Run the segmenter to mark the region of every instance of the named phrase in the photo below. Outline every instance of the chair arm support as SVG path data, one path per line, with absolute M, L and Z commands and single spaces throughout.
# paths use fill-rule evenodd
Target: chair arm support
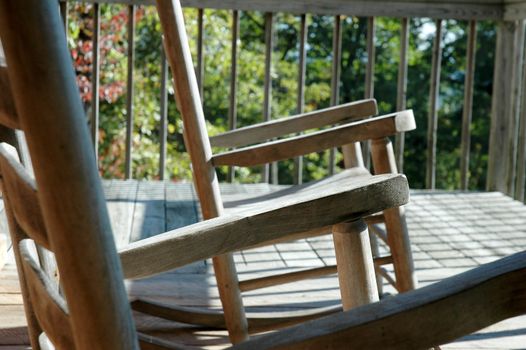
M 319 348 L 336 349 L 428 349 L 434 346 L 446 343 L 505 319 L 526 313 L 526 251 L 511 256 L 446 279 L 435 284 L 345 312 L 309 322 L 274 333 L 253 338 L 247 342 L 234 346 L 234 349 L 315 349 Z
M 416 127 L 412 110 L 406 110 L 400 112 L 347 124 L 316 132 L 306 135 L 302 135 L 281 140 L 273 141 L 258 145 L 251 146 L 214 155 L 211 160 L 214 166 L 226 165 L 245 166 L 253 166 L 291 158 L 355 142 L 384 137 L 412 130 Z
M 214 147 L 239 147 L 264 141 L 286 135 L 300 132 L 325 126 L 339 123 L 343 121 L 351 121 L 366 118 L 377 114 L 377 107 L 375 99 L 366 99 L 336 106 L 311 112 L 274 120 L 254 125 L 233 130 L 210 138 L 211 145 Z
M 163 272 L 214 256 L 242 249 L 295 233 L 307 231 L 317 227 L 323 227 L 369 215 L 385 209 L 406 204 L 409 197 L 407 181 L 403 175 L 393 174 L 382 174 L 384 175 L 360 177 L 342 192 L 342 186 L 331 186 L 324 189 L 323 195 L 307 188 L 286 202 L 276 201 L 260 206 L 256 209 L 248 209 L 235 215 L 225 215 L 168 232 L 132 243 L 120 250 L 119 254 L 125 278 L 142 278 Z M 296 215 L 301 212 L 305 215 Z

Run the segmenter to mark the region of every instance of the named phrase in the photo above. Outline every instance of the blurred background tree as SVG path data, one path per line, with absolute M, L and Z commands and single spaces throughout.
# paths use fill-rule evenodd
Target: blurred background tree
M 120 5 L 101 5 L 101 83 L 98 95 L 100 103 L 99 166 L 102 177 L 124 178 L 127 53 L 127 7 Z M 136 52 L 134 70 L 134 119 L 132 165 L 134 178 L 156 178 L 158 173 L 159 151 L 161 44 L 160 25 L 154 7 L 139 7 L 136 17 Z M 444 26 L 443 51 L 440 89 L 437 164 L 437 188 L 454 189 L 460 186 L 460 140 L 467 31 L 467 21 L 446 20 Z M 418 129 L 406 134 L 404 172 L 408 177 L 412 188 L 424 188 L 425 182 L 426 142 L 431 54 L 435 26 L 433 20 L 416 18 L 410 21 L 410 34 L 407 105 L 414 110 Z M 203 104 L 211 135 L 228 129 L 228 103 L 231 56 L 231 12 L 205 9 L 204 48 L 205 66 Z M 242 12 L 240 18 L 240 37 L 238 53 L 238 100 L 237 113 L 238 127 L 249 125 L 262 121 L 264 69 L 264 13 Z M 470 189 L 484 189 L 487 163 L 495 31 L 494 22 L 479 22 L 478 31 L 470 169 Z M 290 14 L 277 14 L 275 20 L 272 78 L 272 118 L 296 114 L 300 18 Z M 331 90 L 332 41 L 334 16 L 308 16 L 307 70 L 305 96 L 305 112 L 330 106 Z M 376 18 L 375 96 L 381 113 L 395 112 L 400 41 L 400 19 Z M 366 46 L 367 18 L 342 16 L 343 31 L 340 92 L 340 104 L 363 98 L 367 57 Z M 69 9 L 68 38 L 80 89 L 88 116 L 93 96 L 91 89 L 92 38 L 93 32 L 92 7 L 88 4 L 76 4 Z M 190 162 L 183 143 L 181 119 L 176 108 L 172 88 L 170 83 L 168 113 L 168 150 L 167 169 L 170 179 L 177 181 L 191 180 Z M 306 155 L 303 172 L 305 180 L 317 179 L 327 175 L 328 152 Z M 185 9 L 186 25 L 195 59 L 197 28 L 197 9 Z M 236 167 L 236 182 L 259 182 L 261 177 L 261 167 L 248 169 Z M 279 183 L 292 183 L 293 161 L 279 162 Z M 227 169 L 222 167 L 219 178 L 225 179 Z M 337 159 L 341 166 L 341 155 Z

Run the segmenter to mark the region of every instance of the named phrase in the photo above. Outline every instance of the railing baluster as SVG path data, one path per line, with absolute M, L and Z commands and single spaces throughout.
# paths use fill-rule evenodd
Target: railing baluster
M 200 97 L 203 104 L 204 98 L 203 94 L 204 84 L 204 39 L 203 41 L 204 33 L 204 9 L 200 8 L 198 10 L 198 21 L 197 26 L 198 24 L 197 43 L 197 59 L 196 76 L 199 89 Z
M 375 17 L 369 17 L 367 24 L 367 60 L 365 80 L 365 98 L 374 98 L 374 82 L 375 60 L 375 47 L 374 43 L 375 37 Z M 363 155 L 365 166 L 370 169 L 370 141 L 365 141 L 363 149 Z
M 526 92 L 524 89 L 524 84 L 526 81 L 525 56 L 524 58 L 525 48 L 524 42 L 525 36 L 525 21 L 521 20 L 518 25 L 517 43 L 516 70 L 516 77 L 517 81 L 514 99 L 516 121 L 515 128 L 518 132 L 514 135 L 516 151 L 515 149 L 514 165 L 516 165 L 516 174 L 514 190 L 514 198 L 524 202 L 524 187 L 526 164 Z M 522 80 L 518 77 L 521 76 Z
M 129 180 L 132 176 L 132 164 L 131 159 L 133 135 L 133 131 L 134 127 L 133 122 L 133 98 L 134 92 L 133 81 L 134 59 L 135 18 L 136 9 L 135 5 L 129 5 L 128 10 L 128 61 L 127 84 L 127 102 L 126 107 L 127 111 L 126 132 L 126 147 L 125 170 L 125 178 Z
M 518 112 L 516 105 L 518 101 L 517 94 L 518 88 L 516 84 L 520 84 L 520 76 L 517 58 L 522 50 L 523 43 L 518 40 L 522 29 L 522 21 L 500 21 L 497 25 L 497 31 L 493 79 L 490 136 L 488 161 L 487 182 L 487 191 L 499 191 L 508 195 L 513 195 L 514 191 L 510 186 L 515 175 L 515 168 L 516 152 L 516 145 Z
M 333 47 L 332 45 L 333 53 L 332 69 L 331 80 L 331 105 L 334 106 L 339 103 L 339 89 L 340 83 L 341 67 L 342 35 L 341 16 L 337 14 L 334 18 L 333 39 Z M 335 173 L 336 164 L 335 163 L 336 149 L 334 148 L 330 150 L 329 159 L 329 174 L 331 175 Z
M 441 48 L 442 36 L 442 20 L 436 20 L 436 35 L 434 40 L 432 58 L 432 66 L 430 90 L 429 98 L 430 102 L 428 122 L 427 149 L 426 189 L 435 189 L 436 154 L 436 145 L 438 116 L 438 100 L 439 94 L 440 74 L 442 50 Z
M 92 101 L 91 108 L 92 106 L 91 121 L 91 133 L 95 155 L 95 159 L 98 160 L 98 149 L 99 127 L 99 100 L 100 72 L 100 50 L 99 46 L 100 30 L 100 7 L 99 3 L 94 3 L 93 8 L 93 27 L 92 50 L 92 54 L 93 58 L 92 63 L 92 75 L 91 79 L 92 89 Z
M 271 112 L 272 89 L 271 80 L 272 59 L 273 37 L 273 13 L 265 13 L 265 60 L 264 93 L 263 116 L 265 121 L 270 120 Z M 269 182 L 269 166 L 267 163 L 263 169 L 262 182 Z M 272 183 L 277 183 L 277 163 L 273 162 L 272 165 Z
M 406 108 L 407 81 L 408 59 L 409 35 L 409 18 L 402 18 L 401 22 L 400 43 L 400 52 L 398 76 L 397 89 L 397 102 L 396 109 L 399 111 Z M 403 172 L 404 156 L 405 132 L 401 132 L 395 136 L 396 158 L 398 171 L 402 173 Z
M 470 146 L 471 133 L 470 135 L 470 129 L 472 117 L 473 97 L 474 74 L 475 70 L 477 24 L 476 20 L 470 20 L 469 25 L 466 61 L 466 67 L 464 87 L 464 100 L 462 126 L 461 143 L 461 190 L 468 190 L 469 172 Z
M 515 53 L 513 59 L 513 72 L 512 79 L 513 83 L 512 96 L 512 115 L 509 124 L 510 129 L 509 140 L 510 147 L 508 157 L 508 175 L 506 180 L 509 196 L 515 196 L 516 190 L 515 186 L 517 178 L 517 162 L 519 142 L 520 114 L 520 106 L 522 91 L 522 86 L 521 81 L 524 58 L 524 21 L 517 21 L 517 25 L 514 45 L 515 49 Z
M 374 43 L 375 37 L 375 17 L 369 17 L 367 27 L 367 62 L 365 80 L 365 98 L 374 98 L 374 83 L 375 61 L 375 47 Z
M 232 130 L 237 127 L 237 71 L 238 67 L 237 60 L 237 53 L 238 51 L 237 44 L 239 37 L 239 11 L 234 10 L 232 14 L 232 29 L 231 52 L 231 60 L 230 83 L 229 115 L 229 129 Z M 235 175 L 235 168 L 231 166 L 228 173 L 228 181 L 233 182 Z
M 168 115 L 167 111 L 168 103 L 168 94 L 167 90 L 168 78 L 168 68 L 164 48 L 161 48 L 161 85 L 160 108 L 160 134 L 159 132 L 160 143 L 159 176 L 160 180 L 165 180 L 166 167 L 167 145 L 167 137 Z
M 300 32 L 299 55 L 298 83 L 297 102 L 296 112 L 299 114 L 304 113 L 305 82 L 306 70 L 306 47 L 308 31 L 307 24 L 307 18 L 305 13 L 301 17 Z M 295 158 L 295 165 L 294 184 L 301 184 L 303 181 L 303 157 L 299 156 L 300 157 Z

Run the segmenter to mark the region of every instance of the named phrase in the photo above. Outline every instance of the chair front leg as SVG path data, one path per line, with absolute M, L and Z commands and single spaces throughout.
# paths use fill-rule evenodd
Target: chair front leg
M 410 241 L 406 224 L 405 211 L 403 207 L 384 210 L 385 221 L 388 244 L 390 248 L 396 277 L 396 287 L 399 292 L 404 292 L 417 288 L 417 280 L 414 267 Z M 396 162 L 392 145 L 390 138 L 385 138 L 373 140 L 371 151 L 375 174 L 392 173 L 397 173 Z
M 362 305 L 378 301 L 379 299 L 375 276 L 374 264 L 371 249 L 367 225 L 360 219 L 355 221 L 338 224 L 333 226 L 333 235 L 337 264 L 337 269 L 342 300 L 343 309 L 346 310 Z

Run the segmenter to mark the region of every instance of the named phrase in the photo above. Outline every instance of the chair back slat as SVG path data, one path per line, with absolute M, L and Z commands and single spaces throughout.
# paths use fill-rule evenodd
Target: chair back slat
M 138 342 L 124 285 L 121 266 L 117 253 L 90 137 L 85 120 L 85 114 L 76 83 L 63 25 L 57 4 L 52 1 L 29 0 L 0 2 L 0 35 L 8 69 L 8 78 L 18 117 L 20 129 L 24 130 L 32 160 L 38 192 L 38 198 L 51 249 L 55 254 L 63 292 L 68 305 L 70 321 L 76 349 L 138 349 Z
M 44 271 L 40 268 L 38 264 L 34 259 L 30 252 L 32 241 L 25 239 L 19 242 L 19 249 L 24 270 L 26 283 L 31 299 L 37 301 L 33 303 L 33 309 L 41 327 L 49 339 L 54 345 L 56 349 L 75 349 L 74 342 L 65 300 L 59 294 L 55 286 Z
M 40 245 L 51 251 L 37 196 L 36 186 L 33 179 L 27 173 L 23 167 L 12 157 L 7 152 L 4 147 L 0 147 L 0 162 L 2 171 L 3 185 L 4 190 L 8 192 L 11 198 L 17 199 L 10 201 L 8 210 L 12 210 L 18 224 L 23 230 L 26 235 Z
M 0 60 L 0 124 L 7 126 L 14 129 L 19 128 L 19 124 L 13 97 L 12 94 L 6 67 L 1 66 L 1 57 Z

